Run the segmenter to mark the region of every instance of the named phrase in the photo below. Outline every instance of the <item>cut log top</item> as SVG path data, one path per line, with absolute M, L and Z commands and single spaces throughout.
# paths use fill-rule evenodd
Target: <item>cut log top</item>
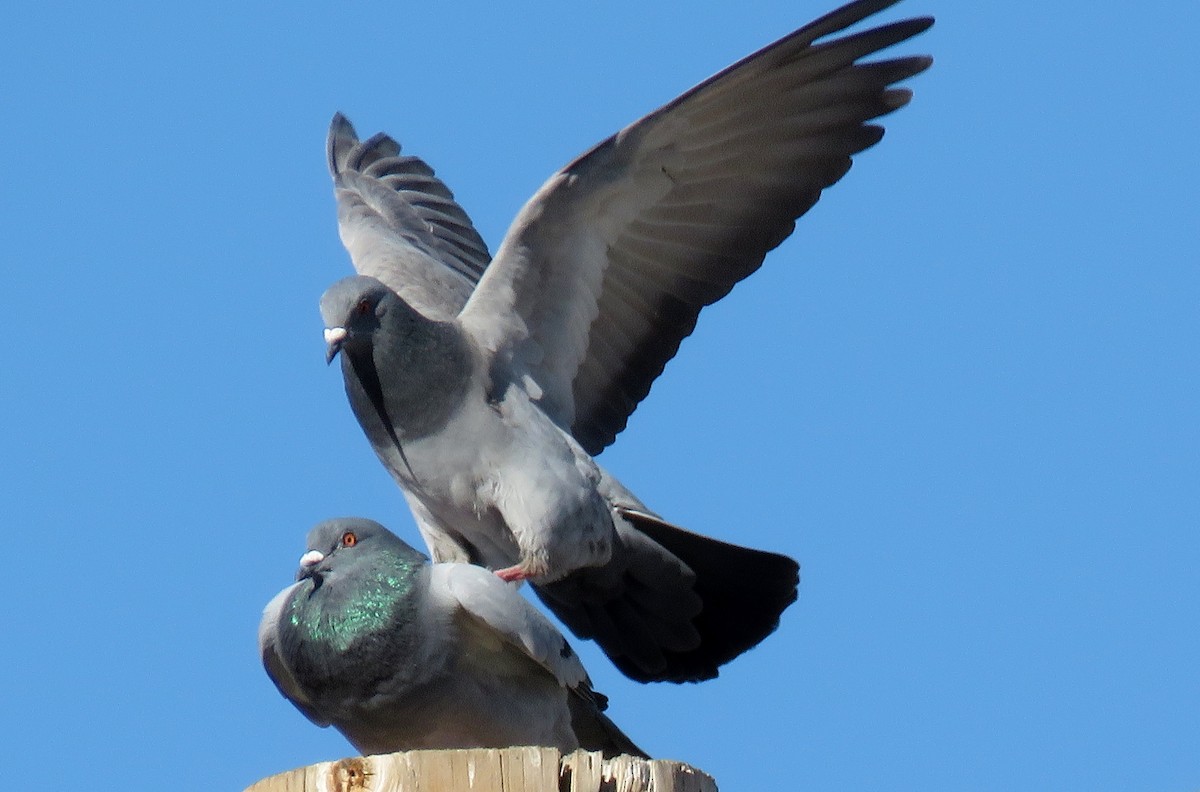
M 599 752 L 576 751 L 565 756 L 554 748 L 519 747 L 506 749 L 426 750 L 345 759 L 310 765 L 263 779 L 247 788 L 244 792 L 468 792 L 641 792 L 717 792 L 716 782 L 703 772 L 679 762 L 622 756 L 606 761 Z

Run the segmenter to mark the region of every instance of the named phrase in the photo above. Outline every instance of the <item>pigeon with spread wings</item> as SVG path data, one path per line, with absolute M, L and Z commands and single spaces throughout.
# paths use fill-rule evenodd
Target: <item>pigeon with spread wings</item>
M 400 486 L 435 559 L 465 561 L 490 567 L 507 580 L 529 579 L 544 602 L 580 637 L 593 638 L 625 674 L 640 680 L 696 681 L 716 676 L 719 667 L 765 638 L 796 595 L 799 565 L 785 556 L 731 545 L 675 527 L 649 509 L 592 458 L 612 442 L 697 321 L 698 313 L 759 267 L 825 190 L 847 173 L 853 155 L 878 142 L 884 131 L 869 121 L 906 105 L 912 94 L 893 85 L 926 69 L 932 61 L 923 55 L 860 63 L 863 58 L 926 30 L 933 20 L 919 17 L 832 37 L 897 0 L 860 0 L 827 15 L 726 69 L 607 139 L 552 176 L 519 212 L 493 260 L 468 217 L 429 167 L 382 134 L 361 142 L 346 119 L 336 115 L 329 136 L 329 165 L 335 181 L 340 233 L 358 274 L 335 283 L 321 299 L 329 361 L 339 354 L 350 404 L 375 451 Z

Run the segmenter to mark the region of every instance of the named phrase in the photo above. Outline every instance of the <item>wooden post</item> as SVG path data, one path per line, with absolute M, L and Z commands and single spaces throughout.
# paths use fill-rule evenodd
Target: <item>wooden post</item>
M 519 747 L 506 749 L 424 750 L 344 759 L 307 766 L 266 778 L 248 787 L 244 792 L 602 792 L 718 792 L 713 778 L 683 763 L 622 756 L 606 761 L 599 752 L 576 751 L 565 756 L 554 748 Z

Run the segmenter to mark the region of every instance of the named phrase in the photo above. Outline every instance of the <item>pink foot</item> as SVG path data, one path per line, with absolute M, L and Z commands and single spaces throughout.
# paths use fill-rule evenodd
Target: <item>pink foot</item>
M 526 580 L 529 576 L 527 572 L 519 565 L 515 565 L 500 570 L 496 570 L 494 574 L 506 582 L 518 582 Z

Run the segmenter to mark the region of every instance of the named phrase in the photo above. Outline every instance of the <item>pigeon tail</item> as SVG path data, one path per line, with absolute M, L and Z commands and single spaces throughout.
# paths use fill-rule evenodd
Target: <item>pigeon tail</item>
M 569 695 L 568 700 L 572 728 L 582 749 L 589 751 L 600 751 L 607 759 L 622 755 L 630 755 L 647 759 L 652 758 L 622 732 L 616 724 L 601 711 L 604 707 L 600 703 L 578 695 Z
M 608 566 L 578 570 L 563 580 L 534 587 L 541 599 L 578 637 L 595 640 L 620 671 L 635 681 L 697 682 L 717 677 L 721 666 L 758 644 L 778 626 L 780 615 L 796 599 L 800 565 L 786 556 L 726 543 L 677 527 L 644 512 L 621 510 L 623 520 L 617 521 L 619 546 Z
M 717 677 L 719 667 L 757 645 L 777 628 L 782 612 L 796 600 L 800 565 L 788 556 L 727 543 L 698 534 L 646 515 L 631 513 L 625 516 L 649 537 L 685 562 L 696 573 L 695 592 L 704 604 L 694 624 L 702 639 L 697 649 L 683 652 L 665 651 L 670 675 L 660 678 L 672 682 L 697 681 Z M 626 668 L 620 668 L 624 673 L 636 679 Z

